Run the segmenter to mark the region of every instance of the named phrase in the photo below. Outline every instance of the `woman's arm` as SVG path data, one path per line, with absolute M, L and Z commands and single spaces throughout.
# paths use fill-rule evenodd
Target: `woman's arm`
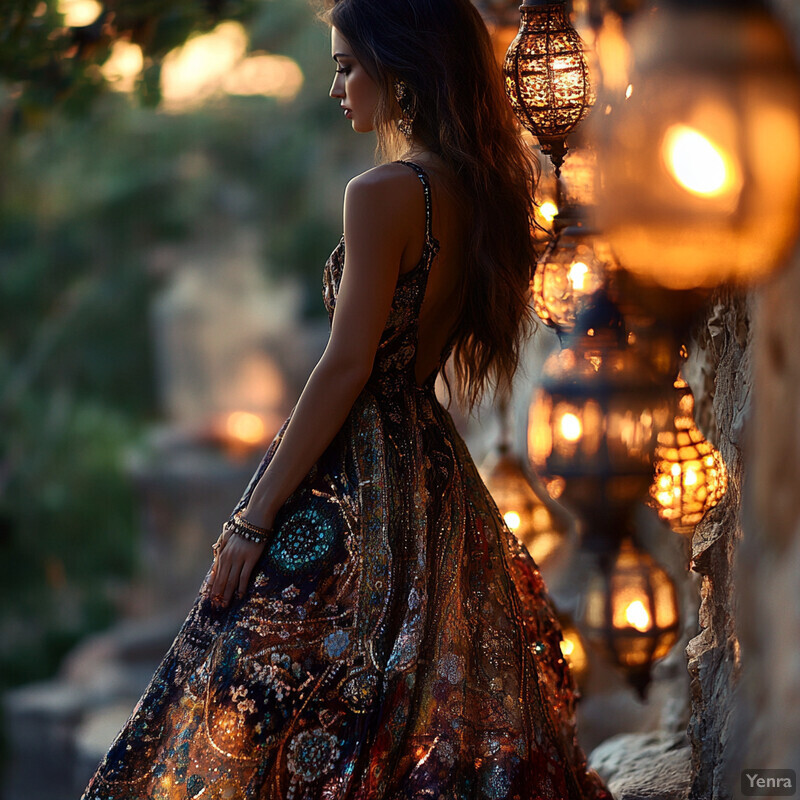
M 306 384 L 274 457 L 254 489 L 243 516 L 255 525 L 271 528 L 276 512 L 302 480 L 336 435 L 370 376 L 379 341 L 389 313 L 404 250 L 408 242 L 412 212 L 416 210 L 418 201 L 412 189 L 420 190 L 407 179 L 415 175 L 400 165 L 383 165 L 355 178 L 346 187 L 344 206 L 345 261 L 328 345 Z M 264 547 L 235 536 L 224 546 L 215 563 L 209 594 L 227 604 L 234 593 L 244 594 L 252 570 Z

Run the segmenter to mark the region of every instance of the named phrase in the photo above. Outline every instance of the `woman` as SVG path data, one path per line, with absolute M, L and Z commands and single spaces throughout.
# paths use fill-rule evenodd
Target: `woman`
M 344 201 L 344 235 L 324 268 L 324 301 L 332 321 L 329 344 L 286 424 L 275 439 L 214 547 L 215 559 L 203 590 L 172 647 L 84 795 L 86 800 L 148 798 L 542 798 L 611 800 L 596 773 L 588 772 L 574 733 L 574 685 L 560 650 L 561 632 L 537 567 L 505 527 L 448 415 L 435 397 L 434 380 L 451 353 L 457 393 L 472 406 L 485 388 L 509 384 L 530 319 L 527 302 L 529 266 L 534 260 L 530 235 L 533 170 L 516 130 L 482 19 L 468 0 L 337 0 L 327 12 L 336 72 L 331 92 L 356 132 L 376 131 L 385 162 L 349 182 Z

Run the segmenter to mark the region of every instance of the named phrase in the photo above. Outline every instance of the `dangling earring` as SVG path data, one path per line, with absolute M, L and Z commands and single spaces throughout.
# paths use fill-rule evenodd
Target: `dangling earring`
M 416 114 L 416 99 L 404 81 L 400 79 L 396 79 L 394 83 L 394 88 L 395 96 L 402 112 L 401 117 L 398 121 L 398 130 L 407 138 L 411 138 L 413 134 L 413 126 Z

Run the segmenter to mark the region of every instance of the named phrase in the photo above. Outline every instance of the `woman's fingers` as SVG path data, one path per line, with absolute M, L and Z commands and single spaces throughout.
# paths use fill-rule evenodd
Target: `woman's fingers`
M 212 599 L 219 601 L 224 594 L 225 588 L 227 584 L 229 574 L 233 567 L 231 557 L 227 554 L 223 553 L 218 557 L 216 565 L 214 569 L 214 579 L 212 583 L 210 592 Z
M 237 588 L 236 589 L 236 593 L 239 598 L 243 597 L 247 589 L 252 571 L 256 561 L 255 559 L 252 560 L 248 559 L 243 566 L 240 575 Z
M 213 601 L 225 607 L 229 604 L 235 593 L 240 597 L 244 596 L 254 567 L 264 546 L 242 540 L 239 536 L 227 542 L 223 550 L 217 552 L 215 562 L 212 568 L 212 576 L 209 580 L 210 589 L 208 593 Z

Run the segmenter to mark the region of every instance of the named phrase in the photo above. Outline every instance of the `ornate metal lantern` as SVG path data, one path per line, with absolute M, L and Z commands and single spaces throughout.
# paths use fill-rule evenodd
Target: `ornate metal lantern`
M 564 543 L 568 535 L 570 526 L 563 513 L 559 513 L 537 493 L 531 484 L 519 459 L 511 453 L 507 445 L 502 444 L 480 468 L 484 481 L 508 527 L 525 547 L 539 567 L 546 567 Z
M 659 433 L 656 454 L 655 477 L 650 489 L 650 505 L 657 510 L 660 518 L 668 523 L 673 530 L 682 534 L 691 534 L 706 513 L 720 501 L 727 488 L 727 469 L 719 452 L 707 441 L 694 422 L 694 399 L 688 384 L 679 376 L 674 383 L 679 396 L 673 429 Z
M 556 555 L 561 551 L 572 526 L 567 514 L 553 503 L 540 496 L 547 493 L 536 482 L 531 480 L 519 458 L 511 451 L 509 433 L 509 419 L 507 403 L 502 399 L 496 403 L 501 427 L 499 444 L 481 465 L 480 471 L 484 481 L 508 527 L 528 551 L 537 565 L 542 566 L 555 561 Z
M 645 700 L 652 664 L 667 654 L 679 638 L 679 611 L 676 589 L 668 574 L 645 552 L 638 549 L 627 535 L 623 540 L 613 565 L 607 574 L 597 573 L 590 579 L 583 597 L 580 615 L 582 629 L 589 643 L 597 647 L 625 672 L 627 680 L 635 687 L 641 698 Z
M 570 225 L 559 230 L 562 214 L 555 218 L 557 234 L 537 263 L 532 283 L 534 311 L 545 324 L 555 329 L 560 338 L 573 330 L 577 315 L 590 299 L 594 293 L 606 287 L 610 273 L 618 267 L 608 242 L 593 229 L 579 225 Z
M 710 287 L 724 280 L 748 281 L 766 276 L 779 266 L 796 240 L 800 218 L 800 72 L 785 31 L 755 3 L 697 3 L 692 0 L 673 0 L 633 21 L 627 36 L 632 60 L 626 99 L 613 93 L 604 99 L 612 113 L 596 117 L 599 162 L 603 174 L 599 185 L 598 219 L 623 267 L 646 283 L 681 291 Z
M 509 47 L 504 66 L 506 89 L 515 112 L 524 126 L 536 136 L 542 149 L 552 160 L 558 173 L 566 152 L 566 137 L 585 116 L 596 98 L 590 82 L 583 43 L 568 19 L 564 0 L 525 0 L 520 10 L 522 16 L 519 32 Z
M 586 523 L 582 536 L 583 548 L 599 554 L 615 552 L 630 506 L 645 495 L 652 476 L 652 461 L 658 434 L 672 421 L 671 404 L 662 379 L 627 341 L 619 314 L 609 302 L 596 295 L 596 304 L 579 315 L 573 336 L 562 351 L 552 356 L 544 366 L 542 384 L 531 404 L 528 427 L 528 455 L 534 469 L 539 475 L 562 478 L 564 487 L 559 500 L 578 513 Z

